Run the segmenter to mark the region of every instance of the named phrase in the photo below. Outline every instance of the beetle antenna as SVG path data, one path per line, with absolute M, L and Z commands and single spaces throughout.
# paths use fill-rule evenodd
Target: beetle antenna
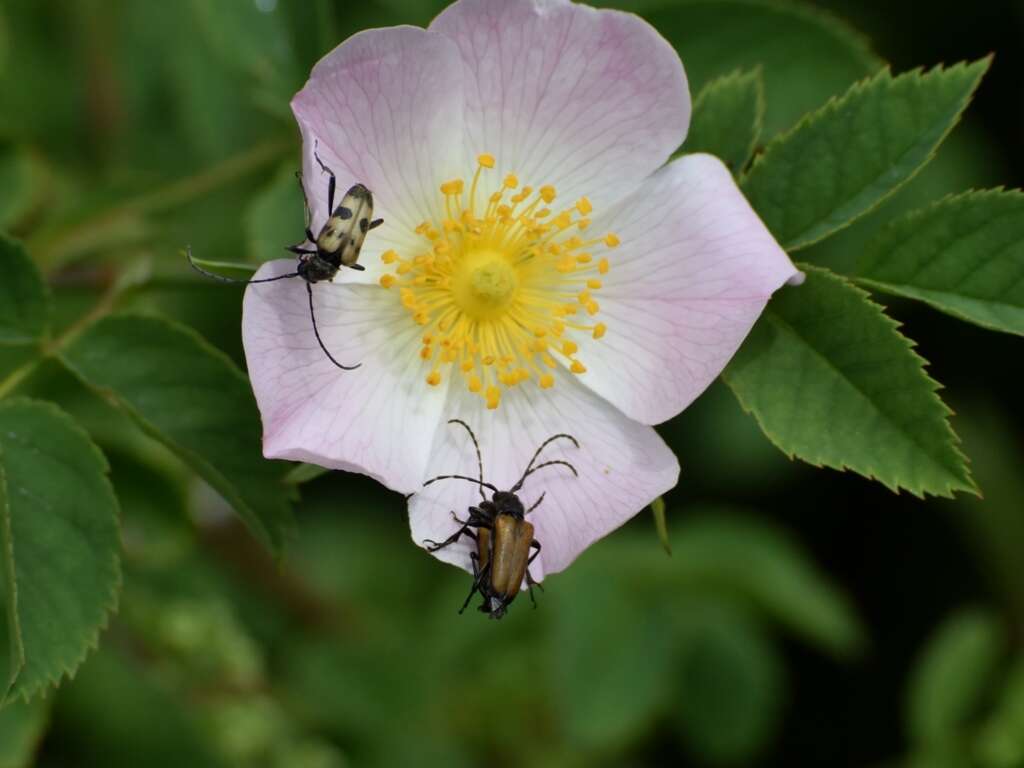
M 580 476 L 573 465 L 567 461 L 563 460 L 549 460 L 529 469 L 517 484 L 509 491 L 515 493 L 520 489 L 527 476 L 545 467 L 556 465 L 561 465 L 569 468 L 576 477 Z
M 546 491 L 544 491 L 532 506 L 529 507 L 524 514 L 529 514 L 536 508 L 540 505 L 546 495 Z
M 479 485 L 477 486 L 485 487 L 496 493 L 500 490 L 489 483 L 485 482 L 469 477 L 462 475 L 443 475 L 441 476 L 437 476 L 424 482 L 424 487 L 440 480 L 451 479 L 460 479 Z
M 474 433 L 467 423 L 459 419 L 449 419 L 448 424 L 458 424 L 465 428 L 469 435 L 473 443 L 475 449 L 478 462 L 479 480 L 480 485 L 479 490 L 482 500 L 487 500 L 483 490 L 483 480 L 482 457 L 479 445 Z
M 319 333 L 314 311 L 313 296 L 311 284 L 307 281 L 306 286 L 309 299 L 309 304 L 310 314 L 316 339 L 323 351 L 331 362 L 340 369 L 348 371 L 358 369 L 361 365 L 361 363 L 351 366 L 346 366 L 338 362 L 327 349 L 322 340 Z
M 565 433 L 559 433 L 548 438 L 540 445 L 531 459 L 524 473 L 512 490 L 513 493 L 521 487 L 527 476 L 540 467 L 533 468 L 533 465 L 543 450 L 551 443 L 558 439 L 567 439 L 573 443 L 576 448 L 580 447 L 579 443 L 575 437 Z M 573 469 L 574 474 L 576 469 Z
M 271 282 L 283 279 L 298 277 L 298 272 L 281 275 L 275 277 L 253 280 L 241 280 L 220 275 L 206 270 L 196 264 L 192 255 L 190 246 L 186 246 L 186 251 L 187 257 L 190 265 L 195 271 L 208 277 L 222 282 L 238 284 L 254 284 Z

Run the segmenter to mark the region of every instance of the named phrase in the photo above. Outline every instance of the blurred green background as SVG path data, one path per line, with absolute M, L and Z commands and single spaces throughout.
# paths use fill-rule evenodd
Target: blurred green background
M 402 498 L 361 477 L 332 473 L 302 485 L 295 536 L 281 565 L 259 548 L 212 490 L 56 366 L 44 366 L 22 388 L 53 399 L 79 419 L 108 454 L 123 510 L 125 576 L 120 611 L 75 679 L 42 700 L 0 709 L 0 766 L 550 766 L 1024 766 L 1024 489 L 1019 339 L 989 333 L 914 305 L 887 301 L 941 382 L 985 498 L 927 502 L 893 494 L 860 478 L 791 462 L 769 444 L 721 383 L 661 430 L 684 465 L 681 485 L 666 498 L 671 557 L 662 549 L 649 510 L 583 555 L 570 570 L 549 579 L 536 612 L 523 600 L 502 623 L 455 613 L 468 587 L 467 575 L 434 560 L 410 543 Z M 300 148 L 287 103 L 319 56 L 360 28 L 427 21 L 444 5 L 437 0 L 4 0 L 0 5 L 0 228 L 24 240 L 54 288 L 58 315 L 69 324 L 100 300 L 185 321 L 242 364 L 239 330 L 241 290 L 205 282 L 189 272 L 179 251 L 187 243 L 207 258 L 256 262 L 278 257 L 300 228 L 303 207 L 293 179 Z M 808 253 L 807 259 L 843 269 L 871 233 L 895 214 L 950 192 L 995 185 L 1019 186 L 1024 174 L 1023 7 L 1014 1 L 948 5 L 841 1 L 801 5 L 732 0 L 606 2 L 641 12 L 680 50 L 695 94 L 714 77 L 760 65 L 766 81 L 768 137 L 887 61 L 896 70 L 998 54 L 968 116 L 927 169 L 879 211 Z M 1 349 L 0 374 L 19 364 Z

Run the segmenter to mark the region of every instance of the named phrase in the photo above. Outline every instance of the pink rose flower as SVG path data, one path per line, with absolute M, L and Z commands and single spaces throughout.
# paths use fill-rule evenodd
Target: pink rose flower
M 563 569 L 588 545 L 613 530 L 678 482 L 679 462 L 652 427 L 681 412 L 714 380 L 737 349 L 775 290 L 799 274 L 739 191 L 726 167 L 711 155 L 687 155 L 665 164 L 685 138 L 692 108 L 683 67 L 675 51 L 652 27 L 635 15 L 554 0 L 459 0 L 424 29 L 409 26 L 368 30 L 351 37 L 321 60 L 291 104 L 304 140 L 304 178 L 315 233 L 327 218 L 326 179 L 313 159 L 314 142 L 323 161 L 337 173 L 339 191 L 359 181 L 371 189 L 383 226 L 367 235 L 361 258 L 365 272 L 343 270 L 333 282 L 313 286 L 320 334 L 335 358 L 360 369 L 342 372 L 326 358 L 312 334 L 305 287 L 295 280 L 250 287 L 245 296 L 243 334 L 249 372 L 264 422 L 264 455 L 368 474 L 392 489 L 409 494 L 413 540 L 443 540 L 458 528 L 451 515 L 480 499 L 476 485 L 461 480 L 422 484 L 438 473 L 476 475 L 476 457 L 466 432 L 446 423 L 456 417 L 471 425 L 482 445 L 485 479 L 503 489 L 515 484 L 540 442 L 559 431 L 574 435 L 581 447 L 559 440 L 542 457 L 571 461 L 579 476 L 556 464 L 528 477 L 521 494 L 526 505 L 547 494 L 530 519 L 544 548 L 531 569 L 535 578 Z M 468 570 L 469 539 L 435 554 Z M 257 279 L 294 271 L 294 260 L 265 263 Z

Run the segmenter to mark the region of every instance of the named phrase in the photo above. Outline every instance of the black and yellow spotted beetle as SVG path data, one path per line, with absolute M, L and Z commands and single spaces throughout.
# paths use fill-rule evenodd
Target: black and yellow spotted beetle
M 298 277 L 306 282 L 311 320 L 318 344 L 332 363 L 342 370 L 354 370 L 362 364 L 347 366 L 338 362 L 327 349 L 320 336 L 314 311 L 312 283 L 332 280 L 343 266 L 360 271 L 365 268 L 357 262 L 366 234 L 383 223 L 383 219 L 372 219 L 373 207 L 373 195 L 367 187 L 358 183 L 349 188 L 337 207 L 334 206 L 336 179 L 334 172 L 323 163 L 315 147 L 314 157 L 322 172 L 328 174 L 328 209 L 332 213 L 315 238 L 310 226 L 311 213 L 302 183 L 301 173 L 297 173 L 304 200 L 306 222 L 305 229 L 306 241 L 285 248 L 298 256 L 298 264 L 295 272 L 271 278 L 252 280 L 238 280 L 213 273 L 201 268 L 193 259 L 190 246 L 187 251 L 188 260 L 193 269 L 206 276 L 223 282 L 257 284 Z M 313 247 L 306 247 L 307 241 Z
M 568 439 L 579 449 L 579 442 L 571 435 L 560 433 L 548 438 L 538 448 L 517 483 L 508 490 L 503 491 L 483 480 L 482 458 L 478 442 L 471 428 L 458 418 L 447 423 L 461 425 L 469 434 L 476 451 L 479 479 L 456 474 L 438 476 L 426 481 L 423 486 L 445 479 L 458 479 L 477 484 L 482 502 L 468 508 L 468 519 L 462 520 L 452 512 L 452 517 L 462 526 L 443 542 L 428 540 L 422 542 L 431 553 L 456 543 L 463 535 L 477 542 L 477 550 L 470 553 L 474 577 L 472 587 L 459 613 L 464 612 L 474 594 L 478 592 L 484 597 L 479 610 L 494 619 L 501 619 L 518 593 L 525 577 L 531 600 L 536 608 L 532 587 L 541 585 L 534 581 L 528 567 L 541 551 L 541 543 L 534 538 L 534 526 L 524 518 L 544 500 L 544 492 L 527 510 L 517 495 L 527 477 L 542 468 L 555 465 L 565 466 L 578 478 L 578 473 L 573 465 L 562 459 L 550 460 L 534 465 L 544 448 L 557 439 Z M 493 493 L 489 501 L 484 493 L 484 487 Z

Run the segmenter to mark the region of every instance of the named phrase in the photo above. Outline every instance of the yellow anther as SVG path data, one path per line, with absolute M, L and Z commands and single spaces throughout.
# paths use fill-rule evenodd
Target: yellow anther
M 577 359 L 585 333 L 597 339 L 605 335 L 605 325 L 588 320 L 600 308 L 591 293 L 602 288 L 609 261 L 584 251 L 595 246 L 612 248 L 620 244 L 616 234 L 587 235 L 594 207 L 588 197 L 579 195 L 573 204 L 555 206 L 556 191 L 553 185 L 531 187 L 506 168 L 489 180 L 484 170 L 498 168 L 495 155 L 479 154 L 472 179 L 452 178 L 439 182 L 441 215 L 418 224 L 414 231 L 430 245 L 384 252 L 380 258 L 392 273 L 376 278 L 382 287 L 394 287 L 415 322 L 421 325 L 423 376 L 430 387 L 441 384 L 448 364 L 488 409 L 498 409 L 503 391 L 532 381 L 541 390 L 553 387 L 560 367 L 581 375 L 588 369 Z
M 497 408 L 500 401 L 501 393 L 499 389 L 493 385 L 487 388 L 485 395 L 487 408 L 493 410 Z

